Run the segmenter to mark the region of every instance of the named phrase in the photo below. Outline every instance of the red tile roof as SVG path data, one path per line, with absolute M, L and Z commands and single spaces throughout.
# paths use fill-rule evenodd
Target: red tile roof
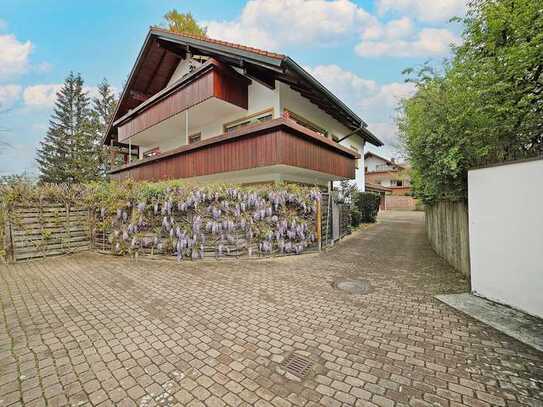
M 206 36 L 197 35 L 189 33 L 180 33 L 171 31 L 167 29 L 152 26 L 151 29 L 153 31 L 161 31 L 166 33 L 175 35 L 181 38 L 189 38 L 203 41 L 236 49 L 240 49 L 243 50 L 264 56 L 273 58 L 281 60 L 287 57 L 285 55 L 244 45 L 229 42 L 220 40 L 213 39 Z

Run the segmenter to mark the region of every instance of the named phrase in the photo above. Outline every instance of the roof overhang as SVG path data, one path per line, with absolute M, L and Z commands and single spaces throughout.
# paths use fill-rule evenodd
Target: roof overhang
M 104 143 L 108 144 L 115 130 L 113 124 L 132 109 L 135 102 L 131 99 L 136 77 L 148 77 L 150 81 L 156 79 L 152 76 L 141 75 L 143 61 L 146 57 L 155 59 L 161 64 L 171 64 L 172 55 L 181 58 L 188 53 L 195 55 L 205 55 L 239 68 L 250 78 L 274 88 L 275 80 L 284 82 L 300 93 L 343 124 L 368 142 L 377 146 L 383 146 L 382 142 L 367 129 L 367 125 L 363 120 L 322 84 L 288 56 L 264 51 L 225 42 L 189 35 L 174 33 L 160 28 L 152 27 L 148 33 L 120 98 L 116 111 L 104 137 Z M 156 66 L 156 71 L 161 70 L 168 73 L 169 67 Z M 160 86 L 160 79 L 157 83 L 153 87 Z M 155 47 L 161 48 L 160 52 L 156 51 Z

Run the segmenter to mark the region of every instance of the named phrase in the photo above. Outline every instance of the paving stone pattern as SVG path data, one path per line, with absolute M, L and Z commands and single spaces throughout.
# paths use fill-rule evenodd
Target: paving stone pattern
M 543 354 L 532 349 L 435 300 L 433 294 L 468 291 L 468 283 L 433 253 L 425 239 L 422 214 L 408 212 L 382 215 L 379 223 L 351 236 L 326 253 L 267 260 L 174 263 L 169 261 L 133 260 L 89 253 L 0 267 L 0 406 L 46 406 L 82 405 L 117 406 L 385 406 L 543 406 Z M 313 362 L 303 380 L 282 369 L 285 358 L 294 353 Z M 334 288 L 334 281 L 355 278 L 370 281 L 368 294 L 351 294 Z

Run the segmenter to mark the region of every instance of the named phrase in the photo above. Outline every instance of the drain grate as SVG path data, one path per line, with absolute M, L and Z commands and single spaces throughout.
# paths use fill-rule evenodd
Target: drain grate
M 281 365 L 287 372 L 301 379 L 303 379 L 309 372 L 313 364 L 311 360 L 307 359 L 304 357 L 297 354 L 292 354 L 286 358 Z

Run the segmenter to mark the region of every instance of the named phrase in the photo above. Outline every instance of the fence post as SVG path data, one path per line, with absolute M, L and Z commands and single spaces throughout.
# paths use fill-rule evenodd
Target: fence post
M 322 210 L 320 198 L 317 202 L 316 223 L 316 232 L 318 244 L 318 248 L 320 252 L 322 249 Z
M 71 204 L 67 203 L 65 205 L 66 212 L 67 236 L 67 240 L 69 243 L 70 245 L 71 241 L 71 223 L 70 216 L 71 212 L 70 209 L 70 205 Z
M 13 242 L 12 230 L 12 226 L 9 217 L 8 210 L 6 210 L 5 213 L 6 216 L 3 225 L 1 225 L 4 229 L 4 243 L 3 241 L 4 246 L 6 262 L 11 263 L 15 262 L 15 248 Z
M 93 216 L 92 210 L 89 207 L 88 211 L 87 220 L 88 231 L 89 243 L 89 248 L 93 250 L 96 248 L 95 241 L 95 234 L 94 229 L 95 231 L 95 219 Z

